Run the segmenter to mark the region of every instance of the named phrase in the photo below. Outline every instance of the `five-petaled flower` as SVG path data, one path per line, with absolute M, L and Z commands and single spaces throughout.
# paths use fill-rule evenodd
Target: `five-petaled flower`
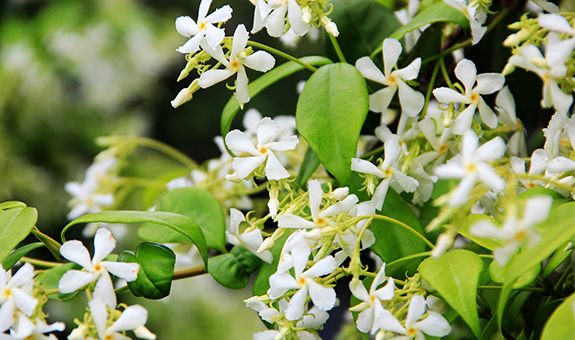
M 70 270 L 65 273 L 59 281 L 58 288 L 61 293 L 71 293 L 97 280 L 93 296 L 100 299 L 111 308 L 116 308 L 116 296 L 109 272 L 128 281 L 133 281 L 137 279 L 138 272 L 140 267 L 135 263 L 128 263 L 104 261 L 102 260 L 110 254 L 116 245 L 116 241 L 110 231 L 104 228 L 100 228 L 96 233 L 94 240 L 94 257 L 90 260 L 88 249 L 79 240 L 73 240 L 65 242 L 60 248 L 60 252 L 63 257 L 82 266 L 86 271 Z
M 94 298 L 88 303 L 92 317 L 96 326 L 98 337 L 102 340 L 130 340 L 130 338 L 122 334 L 122 333 L 128 330 L 132 330 L 138 338 L 151 340 L 156 339 L 156 335 L 152 333 L 144 326 L 147 321 L 148 313 L 146 309 L 139 305 L 133 305 L 126 308 L 119 317 L 112 325 L 108 326 L 108 312 L 106 309 L 106 304 L 98 298 Z
M 0 333 L 2 333 L 15 324 L 15 319 L 16 311 L 20 311 L 27 316 L 31 317 L 38 303 L 38 301 L 32 297 L 33 282 L 34 274 L 34 267 L 30 264 L 26 262 L 12 277 L 9 269 L 6 273 L 0 263 Z

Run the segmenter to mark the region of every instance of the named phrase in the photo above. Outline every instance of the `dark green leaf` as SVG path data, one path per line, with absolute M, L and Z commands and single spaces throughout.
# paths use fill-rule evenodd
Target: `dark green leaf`
M 411 232 L 401 227 L 394 223 L 379 219 L 375 219 L 369 227 L 375 235 L 376 242 L 369 248 L 375 253 L 386 263 L 390 263 L 402 258 L 425 251 L 426 247 L 424 242 Z M 419 221 L 411 209 L 395 191 L 390 188 L 387 194 L 383 208 L 379 214 L 393 218 L 408 225 L 414 230 L 420 234 L 424 233 Z M 409 275 L 413 275 L 419 263 L 419 259 L 415 259 L 408 265 L 399 267 L 397 264 L 388 269 L 388 274 L 394 276 L 409 271 Z
M 224 213 L 217 199 L 209 192 L 199 188 L 188 187 L 171 190 L 162 195 L 157 206 L 156 211 L 162 211 L 180 214 L 190 218 L 199 225 L 205 236 L 208 248 L 225 251 L 225 218 Z M 164 243 L 175 242 L 187 242 L 187 238 L 177 232 L 155 224 L 144 224 L 138 230 L 138 235 L 145 240 L 151 240 Z
M 61 278 L 67 271 L 72 270 L 79 270 L 83 268 L 75 263 L 66 263 L 66 264 L 53 268 L 42 273 L 36 280 L 38 284 L 42 289 L 46 290 L 50 290 L 57 289 L 59 282 Z M 70 300 L 80 292 L 79 290 L 72 293 L 66 294 L 56 293 L 48 295 L 48 298 L 63 301 Z
M 135 253 L 124 251 L 118 258 L 118 262 L 128 262 L 137 263 L 141 266 L 136 280 L 128 283 L 129 290 L 136 296 L 143 297 L 150 299 L 160 299 L 169 295 L 173 276 L 176 257 L 174 252 L 169 248 L 161 244 L 150 242 L 143 242 L 137 246 Z
M 306 83 L 297 104 L 296 119 L 298 130 L 308 143 L 327 170 L 344 186 L 348 185 L 351 180 L 351 160 L 355 155 L 360 132 L 369 108 L 369 101 L 364 79 L 356 68 L 348 64 L 339 63 L 324 66 L 314 73 Z
M 542 277 L 546 278 L 554 271 L 573 253 L 573 249 L 566 250 L 568 245 L 567 243 L 564 247 L 559 248 L 553 255 L 545 267 Z
M 483 261 L 478 255 L 470 251 L 458 249 L 448 252 L 437 258 L 429 258 L 425 260 L 420 264 L 419 269 L 421 276 L 433 286 L 440 293 L 443 298 L 463 319 L 469 326 L 478 339 L 482 339 L 482 334 L 476 304 L 476 300 L 478 281 L 483 268 Z
M 372 0 L 358 0 L 354 1 L 344 0 L 334 0 L 330 2 L 334 5 L 330 18 L 338 25 L 340 33 L 337 40 L 347 61 L 354 65 L 356 60 L 362 57 L 371 55 L 377 48 L 381 48 L 383 40 L 402 26 L 392 10 L 382 4 Z M 328 51 L 333 50 L 329 44 Z M 335 54 L 332 53 L 332 59 L 335 59 Z M 326 39 L 328 44 L 330 40 Z
M 313 174 L 319 166 L 321 164 L 319 159 L 312 149 L 308 147 L 305 154 L 304 159 L 301 165 L 300 169 L 296 178 L 296 182 L 300 187 L 304 188 L 308 180 Z
M 3 261 L 10 252 L 23 240 L 28 236 L 34 227 L 37 221 L 37 209 L 26 207 L 24 208 L 16 208 L 0 212 L 0 261 Z
M 199 251 L 203 259 L 206 271 L 208 269 L 207 252 L 207 247 L 205 238 L 201 229 L 193 220 L 188 217 L 174 213 L 154 211 L 155 212 L 143 211 L 108 211 L 84 215 L 70 222 L 62 231 L 62 238 L 64 241 L 64 236 L 67 229 L 74 225 L 81 223 L 152 223 L 162 225 L 175 231 L 186 237 L 187 241 L 195 244 Z
M 277 81 L 286 77 L 305 68 L 306 67 L 292 61 L 289 61 L 271 70 L 254 81 L 249 83 L 248 90 L 251 98 L 255 97 L 260 92 Z M 222 136 L 226 136 L 230 129 L 233 119 L 241 107 L 234 94 L 223 109 L 221 120 L 221 130 Z M 307 57 L 300 58 L 301 61 L 313 66 L 317 66 L 332 63 L 332 61 L 327 58 L 319 56 L 309 56 Z
M 24 256 L 31 251 L 44 246 L 43 242 L 38 242 L 34 243 L 31 243 L 16 249 L 12 252 L 3 260 L 2 265 L 5 270 L 9 269 Z
M 210 267 L 210 275 L 219 283 L 226 288 L 235 289 L 240 289 L 246 287 L 249 281 L 250 275 L 258 269 L 262 263 L 261 259 L 242 246 L 234 246 L 230 253 L 218 255 L 209 259 Z

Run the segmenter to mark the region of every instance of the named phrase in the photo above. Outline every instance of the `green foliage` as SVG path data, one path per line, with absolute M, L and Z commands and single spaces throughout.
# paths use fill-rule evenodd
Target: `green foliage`
M 258 78 L 258 79 L 248 84 L 248 91 L 252 99 L 254 97 L 267 87 L 288 76 L 306 68 L 302 65 L 292 61 L 290 61 L 276 67 Z M 233 119 L 241 107 L 235 95 L 232 96 L 224 108 L 221 118 L 221 130 L 222 136 L 225 136 L 230 129 Z M 305 57 L 299 59 L 302 61 L 313 66 L 325 65 L 331 63 L 331 60 L 324 57 L 315 56 Z
M 0 211 L 0 261 L 3 261 L 16 246 L 29 235 L 37 222 L 38 214 L 36 209 L 28 207 L 12 208 L 11 210 Z
M 403 199 L 393 190 L 389 188 L 382 211 L 377 214 L 390 217 L 404 223 L 413 229 L 413 233 L 405 229 L 390 221 L 375 219 L 369 227 L 374 234 L 376 242 L 369 248 L 376 254 L 386 263 L 391 263 L 399 259 L 415 254 L 423 252 L 427 246 L 421 239 L 414 235 L 414 231 L 422 235 L 424 233 L 419 221 L 411 209 Z M 400 274 L 404 274 L 406 270 L 409 271 L 409 275 L 413 275 L 417 267 L 418 263 L 414 262 L 418 258 L 412 258 L 408 266 L 408 261 L 403 262 L 406 266 L 397 267 L 398 263 L 394 263 L 388 270 L 389 275 Z
M 463 250 L 454 250 L 444 254 L 438 258 L 429 258 L 423 261 L 419 267 L 420 274 L 428 282 L 440 293 L 442 297 L 465 321 L 478 339 L 482 339 L 482 335 L 476 303 L 476 298 L 478 281 L 483 268 L 483 262 L 479 256 L 471 251 Z
M 337 39 L 340 46 L 348 62 L 354 64 L 356 60 L 362 57 L 372 55 L 377 49 L 381 50 L 381 46 L 384 39 L 390 36 L 394 31 L 398 30 L 401 26 L 393 10 L 378 2 L 373 0 L 358 0 L 354 1 L 344 0 L 335 0 L 330 1 L 334 6 L 330 17 L 337 23 L 340 34 Z M 332 52 L 331 58 L 336 59 Z
M 321 163 L 319 159 L 310 146 L 308 147 L 305 154 L 304 159 L 302 162 L 300 169 L 296 178 L 296 182 L 301 188 L 305 188 L 306 183 L 316 170 Z
M 235 289 L 240 289 L 246 287 L 249 281 L 250 275 L 256 271 L 261 266 L 262 262 L 260 258 L 253 254 L 246 248 L 242 246 L 234 246 L 230 253 L 218 255 L 209 259 L 210 275 L 219 283 L 226 288 Z
M 355 155 L 360 131 L 367 114 L 369 107 L 368 95 L 363 77 L 355 67 L 344 63 L 338 63 L 324 66 L 314 73 L 307 82 L 298 101 L 296 115 L 296 122 L 299 132 L 306 140 L 326 169 L 344 186 L 349 185 L 351 178 L 351 160 Z
M 169 295 L 175 266 L 176 256 L 174 252 L 169 248 L 161 244 L 150 242 L 143 242 L 136 247 L 135 252 L 125 251 L 119 255 L 117 262 L 127 262 L 138 263 L 140 267 L 136 281 L 128 282 L 128 286 L 130 290 L 135 296 L 144 297 L 150 299 L 160 299 Z
M 489 267 L 490 276 L 493 281 L 497 283 L 504 283 L 508 275 L 509 267 L 507 266 L 500 266 L 496 261 L 492 261 Z M 534 281 L 541 271 L 540 264 L 536 265 L 522 275 L 513 286 L 513 289 L 518 289 L 528 285 Z
M 196 245 L 201 255 L 207 270 L 208 265 L 207 256 L 207 247 L 204 235 L 200 227 L 191 219 L 185 216 L 173 213 L 166 212 L 122 211 L 108 211 L 85 215 L 78 218 L 69 223 L 62 231 L 62 237 L 63 241 L 66 230 L 74 225 L 81 223 L 153 223 L 167 227 L 186 237 L 186 240 Z
M 42 242 L 36 242 L 28 244 L 16 249 L 9 254 L 2 262 L 2 267 L 6 270 L 10 269 L 15 264 L 24 256 L 31 251 L 39 248 L 45 246 Z
M 563 302 L 550 317 L 542 333 L 541 340 L 570 339 L 575 338 L 575 294 L 573 294 Z
M 221 251 L 225 251 L 225 218 L 224 213 L 219 203 L 210 192 L 199 188 L 188 187 L 171 190 L 162 195 L 157 205 L 156 211 L 162 211 L 180 214 L 188 217 L 198 224 L 205 236 L 208 248 Z M 151 224 L 144 224 L 138 230 L 138 235 L 145 240 L 150 240 L 167 243 L 172 242 L 187 242 L 187 238 L 183 235 L 177 232 L 159 225 Z

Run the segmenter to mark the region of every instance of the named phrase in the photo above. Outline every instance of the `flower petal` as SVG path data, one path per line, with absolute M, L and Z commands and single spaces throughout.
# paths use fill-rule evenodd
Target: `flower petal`
M 209 46 L 215 49 L 216 49 L 223 40 L 225 36 L 225 32 L 223 28 L 218 28 L 211 24 L 206 24 L 205 35 L 206 40 Z
M 506 150 L 505 143 L 501 137 L 496 137 L 484 144 L 480 147 L 474 152 L 473 157 L 475 160 L 483 162 L 487 161 L 496 160 L 500 159 L 504 154 Z
M 236 129 L 231 131 L 227 134 L 225 139 L 225 143 L 230 150 L 237 154 L 246 153 L 255 156 L 259 156 L 260 152 L 256 148 L 253 143 L 251 139 L 239 130 Z
M 397 70 L 392 72 L 392 76 L 393 75 L 400 78 L 404 80 L 411 80 L 417 78 L 421 65 L 421 58 L 418 57 L 407 66 L 405 68 Z
M 212 24 L 221 22 L 225 22 L 231 18 L 232 16 L 232 8 L 228 5 L 226 5 L 216 10 L 206 17 L 205 16 L 205 21 L 206 21 Z
M 275 58 L 270 54 L 264 51 L 257 51 L 246 58 L 243 63 L 246 67 L 262 72 L 266 72 L 273 68 L 275 64 Z
M 560 15 L 556 14 L 539 14 L 538 21 L 541 27 L 553 30 L 572 35 L 575 35 L 575 28 L 572 27 L 566 19 L 566 18 Z
M 204 89 L 216 84 L 232 76 L 236 71 L 232 69 L 212 69 L 202 73 L 197 84 Z
M 331 309 L 334 307 L 336 300 L 336 294 L 334 289 L 321 285 L 310 278 L 306 278 L 306 282 L 309 288 L 309 294 L 313 303 L 318 309 L 326 311 Z
M 459 61 L 454 71 L 457 78 L 461 81 L 464 86 L 465 90 L 465 96 L 470 97 L 472 92 L 471 92 L 476 81 L 477 72 L 476 69 L 475 64 L 471 61 L 467 59 L 462 59 L 464 60 Z
M 232 166 L 238 178 L 243 179 L 249 176 L 252 172 L 266 161 L 267 157 L 266 155 L 250 157 L 235 157 L 232 163 Z
M 72 240 L 64 243 L 60 248 L 60 254 L 68 260 L 78 264 L 84 268 L 89 271 L 94 271 L 88 250 L 80 241 L 76 240 Z
M 305 302 L 307 298 L 308 292 L 307 285 L 304 285 L 301 289 L 294 294 L 291 299 L 285 312 L 285 318 L 288 320 L 297 320 L 302 317 L 304 312 Z
M 278 180 L 291 177 L 290 174 L 281 163 L 277 157 L 272 151 L 268 151 L 267 155 L 268 155 L 265 169 L 266 177 L 270 180 Z
M 464 103 L 468 104 L 472 101 L 467 97 L 452 89 L 445 87 L 441 87 L 433 90 L 433 93 L 437 100 L 442 103 Z
M 273 37 L 280 37 L 284 33 L 285 25 L 285 18 L 288 4 L 285 1 L 281 6 L 275 9 L 271 12 L 267 18 L 267 23 L 266 25 L 268 34 Z
M 183 45 L 176 49 L 178 52 L 186 54 L 190 53 L 194 53 L 200 49 L 200 43 L 201 41 L 204 37 L 204 33 L 198 33 L 194 35 Z
M 106 326 L 108 314 L 105 305 L 103 301 L 98 298 L 95 298 L 88 302 L 88 304 L 90 309 L 90 313 L 93 319 L 97 329 L 98 335 L 100 339 L 105 339 L 106 335 Z
M 380 169 L 372 163 L 368 161 L 358 158 L 353 158 L 351 167 L 352 171 L 354 171 L 373 175 L 378 177 L 381 178 L 385 176 L 381 169 Z
M 297 136 L 293 135 L 294 136 L 291 136 L 285 140 L 278 142 L 267 143 L 266 146 L 267 147 L 272 150 L 277 151 L 284 151 L 291 150 L 295 149 L 297 145 L 299 142 L 299 140 Z
M 278 216 L 278 226 L 284 228 L 305 228 L 307 229 L 316 227 L 315 223 L 307 220 L 299 216 L 294 215 L 290 214 L 286 214 Z
M 33 313 L 38 303 L 38 301 L 31 296 L 25 293 L 19 289 L 11 289 L 11 293 L 12 293 L 14 297 L 14 301 L 19 310 L 28 316 L 32 316 Z
M 454 122 L 453 129 L 453 133 L 458 135 L 462 135 L 466 133 L 466 131 L 470 130 L 473 120 L 474 115 L 477 107 L 478 102 L 473 102 L 464 110 L 458 115 Z
M 497 127 L 498 121 L 497 117 L 493 111 L 485 102 L 482 97 L 479 97 L 478 102 L 478 107 L 481 119 L 488 127 L 493 128 Z
M 495 92 L 500 90 L 503 86 L 505 82 L 505 79 L 503 75 L 498 73 L 485 73 L 477 76 L 476 80 L 478 85 L 473 89 L 473 93 L 480 94 L 491 94 Z
M 94 299 L 98 298 L 99 299 L 112 309 L 115 309 L 117 301 L 114 289 L 111 278 L 107 271 L 102 271 L 102 272 L 96 284 L 93 295 Z
M 94 264 L 100 263 L 104 258 L 110 254 L 116 245 L 116 241 L 112 234 L 107 228 L 101 228 L 97 230 L 94 240 L 94 255 L 92 260 Z
M 408 329 L 418 320 L 425 314 L 426 310 L 426 302 L 423 296 L 419 295 L 414 295 L 411 299 L 409 306 L 405 327 Z
M 248 78 L 244 67 L 239 65 L 238 72 L 236 82 L 236 89 L 235 94 L 238 101 L 243 104 L 249 102 L 250 98 L 248 87 Z
M 448 335 L 451 331 L 451 327 L 445 318 L 440 314 L 429 310 L 428 315 L 425 319 L 414 324 L 412 328 L 418 329 L 427 334 L 431 336 L 438 337 L 442 337 Z
M 323 276 L 331 273 L 337 268 L 337 264 L 333 256 L 329 255 L 319 261 L 306 271 L 302 274 L 306 277 L 314 277 L 312 278 Z
M 423 94 L 413 89 L 408 85 L 404 83 L 401 79 L 398 79 L 397 82 L 399 89 L 399 98 L 402 110 L 409 116 L 412 117 L 416 116 L 422 109 L 425 101 Z
M 523 217 L 523 221 L 527 224 L 531 226 L 536 225 L 546 220 L 549 215 L 550 210 L 553 203 L 553 199 L 550 196 L 543 195 L 530 198 L 527 202 L 525 206 Z
M 114 324 L 113 324 L 108 328 L 108 332 L 117 332 L 121 331 L 132 330 L 136 328 L 144 325 L 147 321 L 148 314 L 147 310 L 143 307 L 139 305 L 134 305 L 126 308 Z
M 302 19 L 303 13 L 302 9 L 295 0 L 288 0 L 288 19 L 292 29 L 297 34 L 301 36 L 307 33 L 310 28 L 310 24 L 306 24 Z
M 398 40 L 390 38 L 386 38 L 383 43 L 382 52 L 383 52 L 384 68 L 384 73 L 387 78 L 391 73 L 391 69 L 395 66 L 402 51 L 402 47 L 400 42 Z
M 188 37 L 190 37 L 198 33 L 199 31 L 197 27 L 196 22 L 188 16 L 181 16 L 177 18 L 175 23 L 177 31 L 182 35 Z
M 124 279 L 129 282 L 133 281 L 137 279 L 139 270 L 140 268 L 139 264 L 135 263 L 115 262 L 111 262 L 105 261 L 101 263 L 109 272 L 118 277 Z
M 75 270 L 69 270 L 63 275 L 59 281 L 58 287 L 60 293 L 65 294 L 74 292 L 90 283 L 94 282 L 99 276 L 98 274 Z
M 357 68 L 364 78 L 383 84 L 387 84 L 388 83 L 387 79 L 384 75 L 369 57 L 362 57 L 356 61 L 355 67 Z

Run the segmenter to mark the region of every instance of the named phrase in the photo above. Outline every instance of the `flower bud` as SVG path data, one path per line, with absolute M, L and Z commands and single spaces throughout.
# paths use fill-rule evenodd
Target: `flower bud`
M 325 28 L 328 33 L 335 37 L 339 36 L 339 32 L 336 24 L 332 22 L 329 18 L 324 16 L 324 17 L 321 18 L 321 22 L 322 24 Z
M 509 25 L 508 24 L 508 28 L 513 29 L 520 29 L 522 24 L 521 22 L 516 22 L 514 23 L 513 23 Z
M 265 239 L 259 248 L 258 247 L 257 253 L 261 253 L 270 249 L 275 245 L 275 242 L 272 237 L 269 237 Z
M 188 88 L 185 88 L 181 90 L 173 101 L 171 101 L 171 105 L 175 108 L 176 108 L 183 104 L 192 99 L 193 95 L 193 93 L 200 89 L 198 82 L 199 78 L 196 78 L 191 84 Z
M 511 34 L 504 40 L 503 45 L 508 47 L 517 46 L 521 41 L 521 40 L 517 34 Z
M 341 200 L 348 196 L 349 192 L 349 188 L 347 187 L 341 187 L 343 188 L 338 188 L 333 191 L 333 197 L 337 200 Z
M 312 11 L 310 7 L 309 6 L 305 6 L 307 7 L 302 8 L 302 12 L 303 12 L 302 16 L 302 20 L 305 24 L 309 24 L 311 22 L 312 18 Z
M 504 68 L 501 75 L 506 76 L 514 72 L 515 70 L 515 65 L 511 64 L 508 63 Z
M 267 204 L 268 208 L 269 208 L 270 216 L 274 219 L 275 219 L 277 215 L 280 202 L 279 201 L 277 198 L 270 198 L 270 199 Z
M 432 252 L 432 257 L 437 258 L 441 256 L 447 249 L 451 247 L 453 243 L 453 239 L 449 234 L 445 233 L 444 233 L 440 235 L 439 236 L 437 240 L 436 245 Z

